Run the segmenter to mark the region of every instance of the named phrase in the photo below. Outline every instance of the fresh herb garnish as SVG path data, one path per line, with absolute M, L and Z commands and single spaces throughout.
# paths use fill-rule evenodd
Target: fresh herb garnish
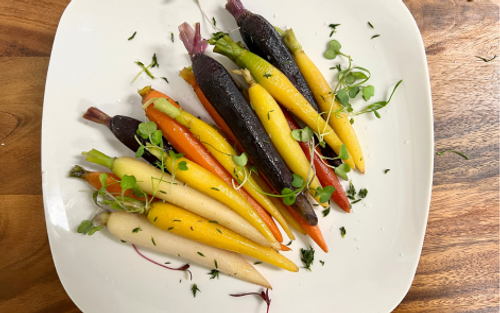
M 346 234 L 346 230 L 345 227 L 342 226 L 340 229 L 340 233 L 342 237 L 343 238 L 344 238 Z
M 333 29 L 332 30 L 329 36 L 330 37 L 337 31 L 336 28 L 342 24 L 329 24 L 329 27 Z
M 216 230 L 220 233 L 222 234 L 222 231 L 217 227 L 216 226 Z
M 209 221 L 209 223 L 217 223 L 218 225 L 218 222 L 214 220 L 210 220 L 212 221 Z
M 384 174 L 387 174 L 390 170 L 391 169 L 386 169 L 385 171 L 384 169 Z
M 213 26 L 216 26 L 216 22 L 215 17 L 212 18 Z
M 174 33 L 172 31 L 171 34 L 170 38 L 172 43 L 175 41 Z
M 320 203 L 324 203 L 328 201 L 331 197 L 332 195 L 335 191 L 335 187 L 333 186 L 325 186 L 323 189 L 320 185 L 315 191 L 315 196 L 316 198 L 319 197 L 319 201 Z
M 173 227 L 169 227 L 167 230 L 169 231 L 175 228 Z
M 207 274 L 211 275 L 210 279 L 215 279 L 215 278 L 219 279 L 219 272 L 220 274 L 219 270 L 215 269 L 213 269 Z
M 268 78 L 273 76 L 274 75 L 266 73 L 262 76 L 264 77 L 268 79 L 270 79 Z
M 235 297 L 239 297 L 251 295 L 255 295 L 260 297 L 261 298 L 266 302 L 267 306 L 267 313 L 269 313 L 270 303 L 271 305 L 271 299 L 270 299 L 268 294 L 269 290 L 267 289 L 266 288 L 266 292 L 263 291 L 259 293 L 258 292 L 254 292 L 238 294 L 230 294 L 230 296 Z
M 203 253 L 199 252 L 197 252 L 197 254 L 203 257 L 205 257 L 205 255 Z
M 214 187 L 210 187 L 211 190 L 220 191 L 219 189 Z
M 216 259 L 214 259 L 215 268 L 217 269 L 218 268 L 218 264 Z
M 151 68 L 157 67 L 158 68 L 159 68 L 159 64 L 157 60 L 156 54 L 155 52 L 152 58 Z
M 142 231 L 141 227 L 140 226 L 138 227 L 133 229 L 132 232 L 133 233 L 139 233 L 137 232 Z
M 134 39 L 135 35 L 136 37 L 137 31 L 136 31 L 132 34 L 133 35 L 129 37 L 128 40 L 128 41 L 132 41 L 130 40 Z
M 492 58 L 488 59 L 484 57 L 478 56 L 475 57 L 478 58 L 484 61 L 485 62 L 489 62 L 493 60 L 498 56 L 496 55 L 495 54 Z
M 467 160 L 469 160 L 469 158 L 463 153 L 459 151 L 453 150 L 445 150 L 441 152 L 439 152 L 435 153 L 439 156 L 440 156 L 447 152 L 452 152 L 461 156 Z
M 374 27 L 369 21 L 368 24 L 373 30 L 374 28 Z
M 319 261 L 322 265 L 323 267 L 325 263 L 325 262 L 326 261 L 319 260 Z
M 301 248 L 301 260 L 304 264 L 305 266 L 304 268 L 310 271 L 311 271 L 311 268 L 310 268 L 314 261 L 314 256 L 315 252 L 311 245 L 310 248 L 311 249 L 305 249 Z
M 364 87 L 362 91 L 363 97 L 366 100 L 364 101 L 368 101 L 375 93 L 375 89 L 374 86 L 370 85 L 365 87 Z
M 168 79 L 165 77 L 159 77 L 162 79 L 167 83 L 169 83 Z
M 151 236 L 151 240 L 154 246 L 157 246 L 155 241 L 153 237 L 154 236 Z
M 275 111 L 273 110 L 269 111 L 267 114 L 268 120 L 270 120 L 270 113 Z
M 264 263 L 262 261 L 258 261 L 254 263 L 254 265 L 258 265 Z
M 371 39 L 373 39 L 381 36 L 379 35 L 381 34 L 377 34 L 371 37 Z
M 302 129 L 297 129 L 292 131 L 291 134 L 292 138 L 293 138 L 298 141 L 303 142 L 307 142 L 311 140 L 313 138 L 314 134 L 313 130 L 309 127 L 307 126 Z
M 291 245 L 293 241 L 291 241 L 285 246 L 290 246 Z
M 194 284 L 193 285 L 191 288 L 192 292 L 194 297 L 196 297 L 196 293 L 199 292 L 201 292 L 197 286 L 198 285 Z

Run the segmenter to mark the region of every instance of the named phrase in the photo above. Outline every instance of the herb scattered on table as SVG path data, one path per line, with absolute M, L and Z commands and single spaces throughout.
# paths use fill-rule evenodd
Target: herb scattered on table
M 445 150 L 441 152 L 439 152 L 435 153 L 439 156 L 440 156 L 447 152 L 452 152 L 461 156 L 467 160 L 469 160 L 469 158 L 463 153 L 459 151 L 453 150 Z

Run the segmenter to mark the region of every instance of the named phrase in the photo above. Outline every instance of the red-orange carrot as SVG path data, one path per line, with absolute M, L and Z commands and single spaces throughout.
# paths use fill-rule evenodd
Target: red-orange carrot
M 334 186 L 336 191 L 332 194 L 331 199 L 342 209 L 346 212 L 350 214 L 350 203 L 333 169 L 327 166 L 324 160 L 321 159 L 317 154 L 322 155 L 317 147 L 316 149 L 316 153 L 314 156 L 314 163 L 316 171 L 316 174 L 323 187 L 328 186 Z M 301 129 L 297 123 L 286 109 L 282 108 L 284 114 L 289 126 L 292 131 L 296 129 Z M 304 142 L 298 142 L 301 148 L 308 159 L 310 159 L 310 152 L 308 144 Z
M 76 165 L 70 172 L 70 177 L 80 178 L 88 183 L 93 187 L 98 190 L 102 187 L 99 177 L 103 172 L 95 172 L 89 171 L 80 166 Z M 121 195 L 122 189 L 119 182 L 121 181 L 119 177 L 112 173 L 106 173 L 108 178 L 106 182 L 107 186 L 106 189 L 109 193 L 113 194 L 117 194 Z M 147 200 L 143 197 L 137 197 L 130 189 L 125 191 L 124 196 L 134 198 L 143 201 Z M 148 201 L 150 198 L 148 195 Z
M 155 122 L 165 137 L 177 151 L 185 154 L 185 157 L 208 170 L 231 186 L 233 186 L 232 177 L 226 170 L 192 133 L 186 128 L 173 119 L 157 110 L 150 104 L 145 111 L 147 116 L 150 120 Z M 283 238 L 279 229 L 267 211 L 241 187 L 238 191 L 250 204 L 264 221 L 278 242 L 282 242 Z M 153 98 L 164 98 L 177 107 L 180 108 L 176 101 L 166 95 L 147 86 L 138 92 L 143 97 L 143 104 Z
M 294 217 L 300 224 L 306 232 L 318 245 L 323 251 L 327 253 L 329 251 L 325 240 L 324 239 L 320 229 L 318 225 L 314 226 L 312 226 L 302 219 L 302 217 L 294 211 L 291 207 L 287 206 L 290 212 Z

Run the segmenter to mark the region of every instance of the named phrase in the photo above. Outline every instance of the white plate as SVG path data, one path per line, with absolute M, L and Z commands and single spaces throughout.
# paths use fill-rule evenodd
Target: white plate
M 178 35 L 177 26 L 184 22 L 202 22 L 202 35 L 207 36 L 213 31 L 201 14 L 194 1 L 147 0 L 73 0 L 61 18 L 54 44 L 47 79 L 44 104 L 42 147 L 43 189 L 47 227 L 52 254 L 61 282 L 76 305 L 85 312 L 265 312 L 265 304 L 256 297 L 232 298 L 227 294 L 261 290 L 257 286 L 223 275 L 217 280 L 209 280 L 208 269 L 193 265 L 193 282 L 188 282 L 184 273 L 163 269 L 140 258 L 128 244 L 123 244 L 104 230 L 91 237 L 75 233 L 79 223 L 93 214 L 94 206 L 89 194 L 79 191 L 91 189 L 81 181 L 68 178 L 68 171 L 76 164 L 98 170 L 84 160 L 80 153 L 95 148 L 113 156 L 134 155 L 115 139 L 107 128 L 84 121 L 81 116 L 88 107 L 95 106 L 111 115 L 124 114 L 143 119 L 137 89 L 149 84 L 177 99 L 185 109 L 210 121 L 191 89 L 178 75 L 179 70 L 191 64 Z M 356 187 L 369 189 L 367 199 L 355 205 L 353 214 L 346 214 L 336 207 L 328 217 L 319 220 L 331 252 L 325 255 L 318 247 L 312 272 L 304 270 L 294 274 L 262 264 L 256 266 L 273 286 L 271 312 L 389 312 L 403 299 L 410 286 L 417 267 L 426 227 L 433 172 L 433 117 L 427 66 L 423 43 L 414 19 L 400 0 L 305 1 L 301 0 L 245 0 L 247 8 L 265 16 L 275 25 L 293 28 L 304 49 L 330 80 L 336 72 L 327 69 L 345 59 L 329 61 L 322 57 L 330 31 L 328 23 L 341 23 L 333 37 L 342 43 L 342 51 L 352 55 L 356 65 L 370 69 L 376 92 L 373 101 L 386 99 L 398 79 L 405 80 L 378 121 L 373 115 L 358 116 L 354 125 L 365 153 L 367 173 L 364 177 L 356 173 L 350 175 Z M 224 9 L 225 0 L 200 0 L 208 16 L 215 16 L 218 26 L 226 30 L 235 29 L 235 22 Z M 150 62 L 153 53 L 157 54 L 160 68 L 152 71 L 158 76 L 168 77 L 169 84 L 160 79 L 153 81 L 143 74 L 133 85 L 132 80 L 140 69 L 133 61 Z M 292 246 L 294 251 L 283 253 L 302 267 L 298 251 L 310 243 L 308 238 L 300 237 Z M 183 264 L 182 260 L 149 251 L 143 251 L 157 260 Z M 192 283 L 196 283 L 201 291 L 194 299 L 190 290 Z M 348 234 L 343 240 L 338 232 L 342 225 Z M 170 42 L 170 31 L 175 33 L 175 43 Z M 357 109 L 365 105 L 364 100 L 358 100 Z M 137 34 L 131 42 L 127 40 L 135 30 Z M 218 55 L 225 65 L 235 66 Z M 369 20 L 376 28 L 366 25 Z

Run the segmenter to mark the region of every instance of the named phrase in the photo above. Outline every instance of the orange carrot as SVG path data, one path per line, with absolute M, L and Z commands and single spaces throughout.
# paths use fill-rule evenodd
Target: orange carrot
M 318 225 L 314 226 L 312 226 L 302 219 L 302 217 L 294 211 L 291 207 L 287 206 L 290 212 L 294 217 L 300 224 L 306 232 L 318 245 L 323 251 L 327 253 L 329 251 L 325 240 L 324 239 L 320 229 Z
M 284 251 L 291 251 L 292 249 L 282 244 L 281 245 L 281 250 Z
M 98 190 L 102 187 L 99 177 L 103 172 L 96 172 L 88 171 L 80 166 L 76 165 L 70 172 L 70 177 L 80 178 L 88 183 L 93 187 Z M 105 173 L 108 177 L 106 182 L 107 186 L 106 189 L 109 193 L 113 194 L 117 194 L 121 195 L 122 191 L 120 184 L 121 179 L 116 175 L 112 173 Z M 145 197 L 137 197 L 130 189 L 125 191 L 124 196 L 134 198 L 141 201 L 146 201 Z M 158 201 L 156 199 L 152 201 Z M 148 195 L 148 200 L 150 198 Z
M 186 128 L 173 119 L 157 110 L 150 104 L 145 111 L 147 116 L 151 121 L 155 122 L 166 138 L 178 152 L 184 153 L 186 158 L 194 162 L 208 170 L 231 186 L 233 186 L 232 177 L 226 170 L 192 133 Z M 267 211 L 258 204 L 242 187 L 238 191 L 250 204 L 267 225 L 278 242 L 282 242 L 283 238 L 279 229 Z M 147 86 L 138 92 L 143 97 L 143 104 L 153 98 L 165 98 L 176 107 L 180 108 L 176 101 L 166 95 Z
M 232 144 L 236 144 L 239 151 L 244 151 L 242 147 L 236 138 L 231 130 L 226 123 L 205 96 L 199 87 L 197 82 L 191 69 L 185 67 L 180 73 L 179 76 L 183 78 L 186 82 L 190 84 L 194 90 L 199 100 L 205 109 L 209 114 L 215 122 L 218 127 L 224 132 L 227 137 Z

